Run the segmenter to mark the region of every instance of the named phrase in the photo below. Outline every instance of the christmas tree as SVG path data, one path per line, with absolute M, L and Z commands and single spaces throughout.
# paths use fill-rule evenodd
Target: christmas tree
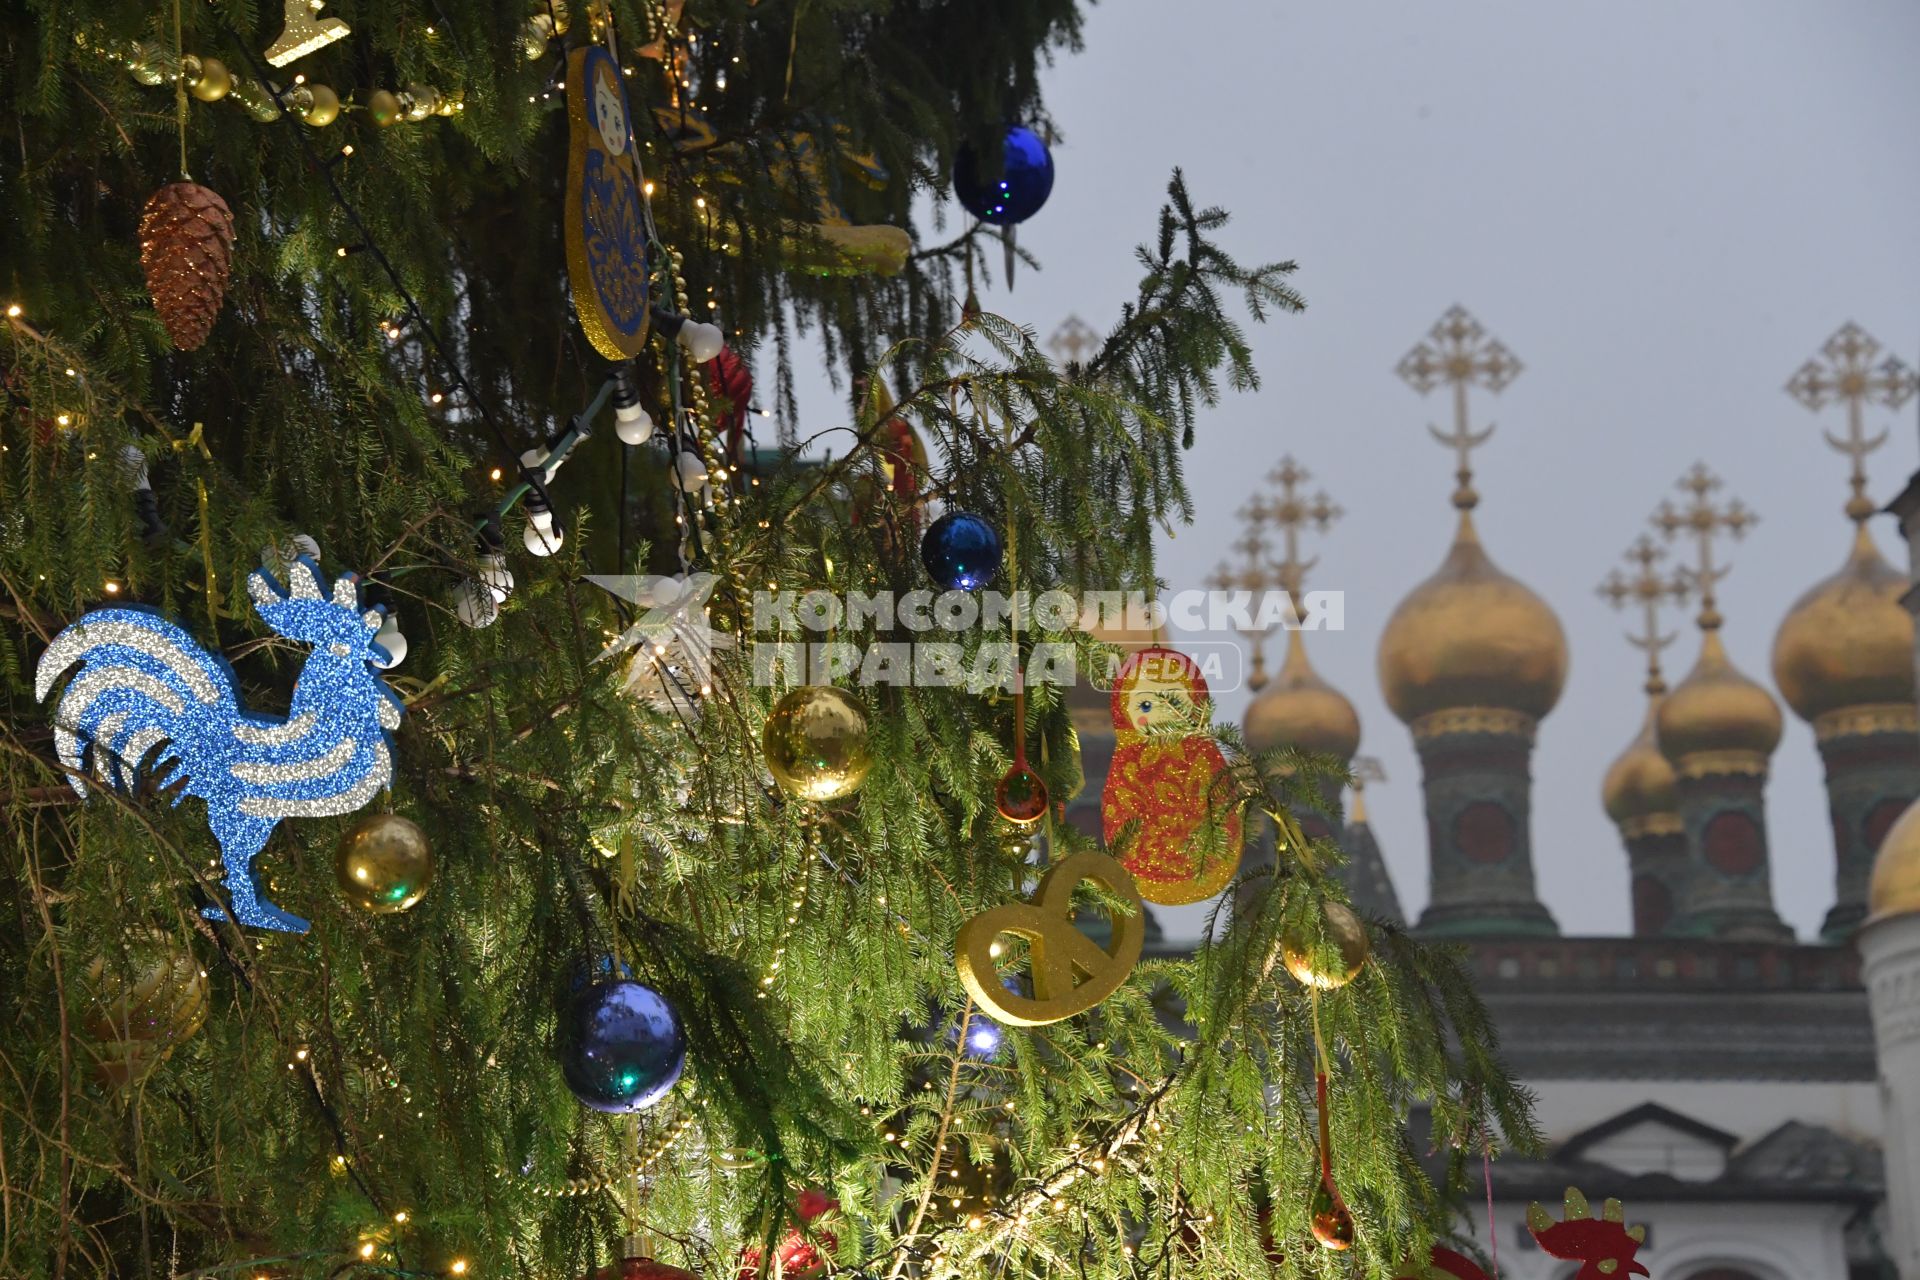
M 184 3 L 26 0 L 0 16 L 8 113 L 0 283 L 0 668 L 5 680 L 0 879 L 0 1275 L 577 1277 L 600 1267 L 721 1274 L 1397 1275 L 1453 1228 L 1452 1207 L 1486 1151 L 1536 1140 L 1458 959 L 1346 911 L 1332 845 L 1307 839 L 1291 815 L 1339 782 L 1329 762 L 1288 752 L 1249 756 L 1164 650 L 1117 668 L 1143 759 L 1180 769 L 1193 822 L 1109 807 L 1106 845 L 1059 820 L 1081 782 L 1065 684 L 1024 674 L 1071 654 L 1084 681 L 1117 656 L 1047 593 L 1155 592 L 1154 533 L 1188 514 L 1179 461 L 1218 393 L 1257 385 L 1241 323 L 1300 308 L 1282 265 L 1240 266 L 1177 173 L 1138 257 L 1139 291 L 1083 361 L 1061 368 L 975 299 L 1049 179 L 1038 68 L 1078 40 L 1072 0 L 707 0 Z M 922 638 L 896 613 L 837 603 L 926 590 L 957 609 L 987 586 L 1016 604 L 953 635 L 955 679 L 872 679 L 875 647 Z M 1217 926 L 1191 956 L 1139 958 L 1142 900 L 1168 879 L 1220 890 Z M 814 335 L 849 397 L 844 431 L 789 441 L 796 334 Z M 1274 833 L 1275 865 L 1233 873 L 1258 830 Z M 1126 691 L 1172 684 L 1187 699 L 1129 708 Z

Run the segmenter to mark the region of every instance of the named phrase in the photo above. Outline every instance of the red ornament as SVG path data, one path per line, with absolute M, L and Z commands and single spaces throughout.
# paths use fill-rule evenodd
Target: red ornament
M 1601 1217 L 1593 1218 L 1587 1198 L 1576 1188 L 1568 1187 L 1564 1199 L 1565 1220 L 1557 1222 L 1536 1203 L 1529 1206 L 1527 1213 L 1528 1228 L 1541 1249 L 1552 1257 L 1584 1263 L 1572 1280 L 1621 1280 L 1630 1275 L 1649 1276 L 1647 1268 L 1636 1260 L 1637 1251 L 1645 1239 L 1645 1226 L 1625 1226 L 1621 1202 L 1615 1199 L 1605 1200 Z
M 1195 661 L 1172 649 L 1150 646 L 1131 655 L 1119 670 L 1110 699 L 1117 742 L 1102 795 L 1103 836 L 1110 846 L 1131 823 L 1139 822 L 1138 832 L 1123 861 L 1145 900 L 1166 905 L 1192 904 L 1223 891 L 1238 868 L 1243 828 L 1237 811 L 1214 817 L 1224 826 L 1224 845 L 1203 865 L 1187 846 L 1209 820 L 1220 790 L 1215 786 L 1227 766 L 1224 757 L 1207 732 L 1212 713 L 1208 684 Z
M 996 809 L 1002 817 L 1013 823 L 1024 826 L 1038 821 L 1045 815 L 1050 799 L 1043 779 L 1022 760 L 1017 760 L 1000 779 L 996 789 Z
M 696 1274 L 649 1258 L 641 1257 L 622 1258 L 615 1266 L 600 1268 L 592 1273 L 592 1280 L 699 1280 Z
M 811 1229 L 811 1238 L 797 1228 L 788 1231 L 776 1249 L 777 1272 L 782 1280 L 808 1280 L 825 1272 L 831 1255 L 837 1250 L 837 1236 L 825 1228 Z M 808 1189 L 795 1198 L 795 1215 L 803 1227 L 810 1227 L 814 1220 L 839 1208 L 838 1200 L 817 1189 Z M 763 1273 L 763 1252 L 759 1246 L 749 1246 L 741 1251 L 737 1280 L 759 1280 Z
M 1425 1270 L 1417 1272 L 1409 1271 L 1399 1280 L 1489 1280 L 1485 1272 L 1472 1260 L 1452 1250 L 1436 1245 L 1431 1250 L 1429 1264 Z
M 700 1280 L 696 1274 L 658 1261 L 646 1255 L 652 1246 L 644 1235 L 628 1235 L 620 1241 L 616 1251 L 621 1256 L 615 1265 L 594 1270 L 587 1280 Z
M 727 433 L 726 453 L 730 463 L 736 466 L 742 462 L 745 421 L 750 410 L 754 387 L 754 379 L 745 361 L 729 346 L 723 346 L 720 352 L 706 367 L 710 392 L 727 401 L 728 409 L 720 421 L 725 425 Z

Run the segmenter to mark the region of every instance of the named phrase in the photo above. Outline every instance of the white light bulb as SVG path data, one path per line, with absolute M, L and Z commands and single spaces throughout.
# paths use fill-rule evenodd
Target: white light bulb
M 399 629 L 396 615 L 390 612 L 383 617 L 381 626 L 374 640 L 387 655 L 386 662 L 375 661 L 384 669 L 390 669 L 399 665 L 406 657 L 409 647 L 405 636 Z
M 529 553 L 540 557 L 551 556 L 564 545 L 564 532 L 555 521 L 551 512 L 530 512 L 523 533 L 523 544 Z
M 478 579 L 490 591 L 497 602 L 504 603 L 516 583 L 504 555 L 494 554 L 482 558 Z
M 705 487 L 709 479 L 707 468 L 699 456 L 691 451 L 681 451 L 676 459 L 675 466 L 682 489 L 687 492 L 696 492 Z
M 615 408 L 616 432 L 622 443 L 634 446 L 644 444 L 653 434 L 655 427 L 654 421 L 643 406 L 636 405 Z
M 472 628 L 479 629 L 492 625 L 498 618 L 499 606 L 491 591 L 479 582 L 469 579 L 457 585 L 454 590 L 454 605 L 456 615 L 462 623 Z
M 688 352 L 695 362 L 703 364 L 715 358 L 724 347 L 724 333 L 718 326 L 708 323 L 688 320 L 681 326 L 676 339 Z

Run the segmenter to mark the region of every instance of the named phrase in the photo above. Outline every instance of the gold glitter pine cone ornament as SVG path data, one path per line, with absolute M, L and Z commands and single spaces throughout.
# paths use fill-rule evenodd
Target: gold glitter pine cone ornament
M 141 260 L 155 307 L 175 347 L 183 351 L 196 350 L 204 344 L 222 306 L 230 272 L 234 237 L 232 212 L 221 196 L 210 189 L 187 180 L 163 185 L 146 203 L 140 225 Z

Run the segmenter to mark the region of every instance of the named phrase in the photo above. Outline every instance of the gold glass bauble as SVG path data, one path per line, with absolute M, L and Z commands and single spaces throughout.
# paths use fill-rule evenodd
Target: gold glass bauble
M 302 114 L 303 122 L 312 127 L 324 127 L 337 120 L 340 110 L 339 96 L 329 87 L 321 84 L 304 85 L 308 95 L 308 104 Z
M 342 837 L 336 852 L 335 869 L 341 890 L 358 908 L 374 914 L 391 914 L 406 911 L 421 900 L 431 883 L 434 869 L 432 852 L 424 831 L 412 821 L 394 814 L 374 814 L 360 821 Z
M 215 58 L 189 56 L 187 61 L 188 87 L 194 98 L 204 102 L 216 102 L 227 96 L 233 85 L 231 74 L 224 63 Z
M 376 124 L 383 127 L 393 124 L 401 118 L 402 108 L 398 98 L 392 91 L 381 89 L 373 92 L 368 96 L 366 106 L 370 116 Z
M 1329 901 L 1325 905 L 1326 934 L 1338 946 L 1343 966 L 1338 970 L 1323 969 L 1316 964 L 1315 949 L 1309 940 L 1293 932 L 1286 934 L 1282 941 L 1282 955 L 1287 970 L 1298 982 L 1325 990 L 1341 988 L 1357 976 L 1370 955 L 1370 942 L 1365 925 L 1353 911 L 1338 902 Z
M 818 802 L 831 801 L 851 795 L 860 789 L 871 767 L 867 715 L 858 700 L 845 691 L 831 686 L 803 686 L 788 693 L 778 702 L 766 722 L 762 736 L 763 753 L 768 769 L 783 789 L 797 798 Z
M 204 1023 L 209 1001 L 209 982 L 194 956 L 166 932 L 153 928 L 128 929 L 120 952 L 95 957 L 84 970 L 89 1007 L 84 1017 L 85 1043 L 97 1079 L 111 1087 L 124 1087 L 138 1082 Z

